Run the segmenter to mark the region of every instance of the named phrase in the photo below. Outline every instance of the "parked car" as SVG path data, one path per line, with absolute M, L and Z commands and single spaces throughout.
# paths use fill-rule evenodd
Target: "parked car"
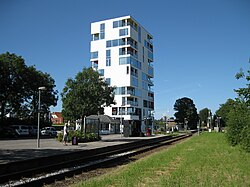
M 36 136 L 38 131 L 37 126 L 28 126 L 29 130 L 29 135 L 32 136 Z
M 41 134 L 42 135 L 53 136 L 57 136 L 57 132 L 55 128 L 53 127 L 44 127 L 43 129 L 42 127 Z
M 14 129 L 18 136 L 25 136 L 29 135 L 29 130 L 28 126 L 22 125 L 15 125 L 11 127 Z
M 11 138 L 19 136 L 18 135 L 15 130 L 14 128 L 8 127 L 0 127 L 0 137 L 3 138 Z

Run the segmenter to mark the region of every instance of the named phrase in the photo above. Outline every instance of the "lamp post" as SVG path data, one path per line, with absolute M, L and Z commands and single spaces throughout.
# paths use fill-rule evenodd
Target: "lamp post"
M 39 95 L 38 106 L 38 122 L 37 137 L 37 148 L 41 147 L 40 146 L 40 107 L 41 109 L 40 103 L 41 91 L 46 90 L 46 88 L 44 87 L 39 87 L 38 90 Z

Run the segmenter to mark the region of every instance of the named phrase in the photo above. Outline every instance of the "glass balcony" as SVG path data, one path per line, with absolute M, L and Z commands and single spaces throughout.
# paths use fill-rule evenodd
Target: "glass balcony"
M 154 76 L 154 71 L 153 67 L 148 66 L 148 75 L 152 77 Z

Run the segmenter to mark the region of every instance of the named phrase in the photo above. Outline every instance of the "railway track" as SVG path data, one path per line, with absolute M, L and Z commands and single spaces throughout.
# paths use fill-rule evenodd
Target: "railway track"
M 71 177 L 84 171 L 88 171 L 105 165 L 110 163 L 115 162 L 121 159 L 126 158 L 169 144 L 191 136 L 191 134 L 187 135 L 183 134 L 175 137 L 166 136 L 145 140 L 141 140 L 129 143 L 90 150 L 81 151 L 77 151 L 72 154 L 66 154 L 58 156 L 52 156 L 43 158 L 35 159 L 27 161 L 23 161 L 9 164 L 5 166 L 5 170 L 4 172 L 1 167 L 0 180 L 0 186 L 42 186 L 45 184 L 53 183 L 56 180 L 61 180 L 67 177 Z

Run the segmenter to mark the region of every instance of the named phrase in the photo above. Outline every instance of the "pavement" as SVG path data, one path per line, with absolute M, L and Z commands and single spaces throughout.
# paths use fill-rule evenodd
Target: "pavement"
M 0 164 L 2 164 L 24 160 L 35 158 L 50 156 L 54 155 L 58 155 L 66 153 L 74 153 L 75 151 L 82 150 L 94 149 L 109 146 L 128 143 L 133 141 L 137 141 L 141 139 L 146 139 L 155 138 L 161 135 L 145 137 L 124 137 L 120 134 L 114 134 L 112 135 L 102 135 L 102 140 L 93 142 L 83 143 L 78 143 L 78 145 L 73 145 L 69 143 L 65 147 L 62 142 L 60 142 L 53 138 L 46 138 L 40 139 L 40 146 L 41 147 L 37 148 L 37 139 L 28 139 L 6 140 L 0 140 Z

